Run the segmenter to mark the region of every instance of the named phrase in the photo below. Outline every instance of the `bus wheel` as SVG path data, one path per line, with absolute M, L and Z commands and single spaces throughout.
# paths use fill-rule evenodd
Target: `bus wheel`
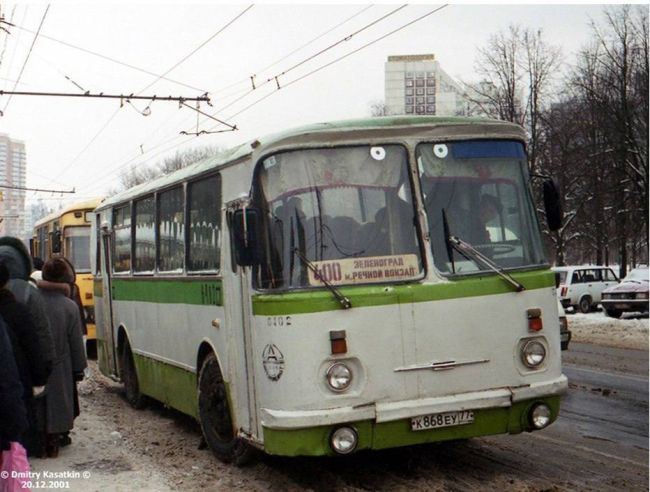
M 124 392 L 126 400 L 133 408 L 140 409 L 144 408 L 147 405 L 146 396 L 141 393 L 139 389 L 139 384 L 132 353 L 129 341 L 126 338 L 124 347 L 121 355 L 122 377 L 124 385 Z
M 226 463 L 232 463 L 238 466 L 244 465 L 252 459 L 253 449 L 244 441 L 236 436 L 233 426 L 230 412 L 226 389 L 218 362 L 214 354 L 210 353 L 204 360 L 199 373 L 198 390 L 198 400 L 199 420 L 205 440 L 217 458 Z

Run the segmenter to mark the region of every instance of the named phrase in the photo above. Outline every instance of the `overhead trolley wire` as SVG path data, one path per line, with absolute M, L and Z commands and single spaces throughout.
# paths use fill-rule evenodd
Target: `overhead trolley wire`
M 46 17 L 49 11 L 50 4 L 48 4 L 44 12 L 37 30 L 36 34 L 35 34 L 28 52 L 24 62 L 22 66 L 18 76 L 14 84 L 13 90 L 14 92 L 19 83 L 36 42 Z M 0 117 L 6 112 L 8 106 L 12 99 L 12 95 L 10 95 L 2 111 L 0 111 Z
M 445 4 L 411 21 L 386 34 L 355 49 L 338 58 L 319 67 L 289 82 L 282 85 L 282 88 L 286 88 L 342 60 L 378 42 L 433 14 L 436 13 L 449 5 L 450 4 Z M 279 89 L 278 88 L 253 102 L 236 113 L 229 116 L 226 120 L 231 119 L 238 116 L 252 107 L 266 99 L 272 95 L 277 93 Z
M 139 72 L 159 78 L 158 80 L 162 79 L 175 84 L 181 86 L 204 93 L 205 90 L 158 74 L 140 67 L 121 61 L 111 57 L 70 43 L 41 33 L 40 37 L 79 51 L 92 55 L 111 62 Z M 15 28 L 26 32 L 33 33 L 33 31 L 23 27 L 16 25 Z
M 251 4 L 234 18 L 215 33 L 197 47 L 191 52 L 171 67 L 162 75 L 157 78 L 151 83 L 146 87 L 139 92 L 142 92 L 148 89 L 164 77 L 183 63 L 206 45 L 230 26 L 241 17 L 249 10 L 255 5 Z
M 291 52 L 260 70 L 257 72 L 262 72 L 286 59 L 290 56 L 346 23 L 372 7 L 374 5 L 369 5 L 315 37 L 300 47 L 291 51 Z M 107 177 L 120 171 L 133 162 L 140 158 L 143 153 L 141 149 L 141 153 L 131 158 L 101 178 Z M 243 96 L 238 98 L 219 110 L 223 111 L 253 91 L 245 89 L 236 92 L 240 94 L 244 92 Z M 248 81 L 251 79 L 247 78 L 219 90 L 210 92 L 214 95 L 219 92 L 222 92 L 236 86 Z M 163 142 L 152 147 L 152 150 L 160 147 L 171 142 L 168 139 Z M 184 144 L 190 140 L 186 140 L 173 146 L 170 150 Z M 172 141 L 181 138 L 178 134 Z M 158 133 L 156 131 L 149 134 Z M 374 24 L 379 21 L 373 21 Z M 153 158 L 150 155 L 149 159 Z M 240 16 L 245 12 L 244 10 Z M 149 153 L 151 150 L 147 150 Z
M 448 6 L 448 4 L 444 4 L 418 17 L 383 35 L 367 43 L 362 46 L 347 53 L 334 60 L 315 69 L 310 72 L 291 81 L 281 86 L 285 88 L 334 64 L 388 37 L 406 28 L 439 11 Z M 272 92 L 268 93 L 237 112 L 223 119 L 227 121 L 243 113 L 258 104 L 272 95 L 278 93 L 277 89 Z M 394 14 L 408 5 L 403 5 L 365 26 L 351 35 L 355 35 L 371 26 L 376 24 L 388 16 Z M 178 147 L 188 142 L 194 138 L 194 137 L 173 145 L 149 157 L 151 159 L 163 153 Z M 138 155 L 104 176 L 105 177 L 110 176 L 122 169 L 140 157 L 140 155 Z M 231 106 L 251 93 L 253 91 L 248 91 L 244 96 L 240 97 L 226 106 L 219 109 L 212 114 L 215 115 Z M 171 142 L 168 140 L 152 148 L 157 148 L 167 143 Z M 285 73 L 304 63 L 299 63 L 284 72 Z M 330 48 L 342 43 L 342 40 L 330 46 Z M 327 49 L 319 51 L 318 55 L 324 53 Z M 214 130 L 219 125 L 215 125 L 209 130 Z M 178 136 L 171 140 L 178 140 Z M 309 58 L 311 59 L 315 58 L 315 55 Z
M 273 81 L 277 82 L 279 77 L 285 75 L 293 70 L 314 59 L 341 44 L 348 41 L 358 34 L 364 31 L 398 12 L 409 5 L 405 4 L 364 26 L 360 29 L 348 35 L 336 42 L 295 64 L 289 68 L 273 76 L 268 78 L 259 85 L 255 86 L 246 93 L 219 110 L 222 111 L 233 105 L 268 83 Z
M 2 49 L 0 52 L 0 66 L 1 68 L 4 58 L 4 56 L 8 42 L 9 38 L 9 36 L 8 31 L 6 34 L 5 32 L 5 37 Z M 13 19 L 16 8 L 15 4 L 12 9 L 9 21 L 8 20 L 9 24 L 13 24 Z
M 162 79 L 181 64 L 183 63 L 217 36 L 230 26 L 245 13 L 254 6 L 251 4 L 234 18 L 231 20 L 208 39 L 202 43 L 161 75 L 156 75 L 156 79 L 138 92 L 137 94 L 140 94 Z M 115 117 L 121 108 L 118 108 L 109 118 L 99 131 L 75 158 L 56 176 L 60 178 L 79 158 L 105 130 Z

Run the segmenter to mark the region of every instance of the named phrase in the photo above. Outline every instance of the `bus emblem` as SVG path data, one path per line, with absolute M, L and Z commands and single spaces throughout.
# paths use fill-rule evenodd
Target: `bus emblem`
M 269 379 L 273 381 L 278 381 L 283 372 L 285 363 L 283 355 L 277 346 L 273 344 L 267 344 L 262 352 L 264 369 Z

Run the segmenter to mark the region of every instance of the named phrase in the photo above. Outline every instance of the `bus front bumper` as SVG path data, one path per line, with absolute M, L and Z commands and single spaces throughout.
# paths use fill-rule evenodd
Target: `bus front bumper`
M 287 456 L 308 455 L 334 455 L 329 445 L 330 435 L 336 429 L 344 425 L 354 428 L 359 438 L 356 450 L 367 449 L 380 449 L 433 442 L 507 433 L 513 434 L 533 430 L 528 420 L 529 410 L 536 404 L 542 402 L 549 406 L 552 414 L 551 421 L 555 420 L 559 414 L 560 396 L 568 387 L 567 378 L 563 375 L 555 380 L 523 387 L 497 389 L 436 398 L 430 398 L 392 403 L 378 403 L 333 409 L 296 411 L 261 409 L 262 424 L 264 432 L 264 448 L 267 453 Z M 474 423 L 419 431 L 411 431 L 411 417 L 451 412 L 459 410 L 474 410 Z

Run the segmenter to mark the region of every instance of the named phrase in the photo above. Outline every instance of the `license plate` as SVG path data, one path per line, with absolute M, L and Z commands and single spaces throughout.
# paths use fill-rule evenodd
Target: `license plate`
M 474 411 L 457 411 L 453 412 L 434 414 L 424 415 L 411 418 L 411 427 L 413 431 L 418 431 L 467 424 L 473 423 L 474 419 Z

